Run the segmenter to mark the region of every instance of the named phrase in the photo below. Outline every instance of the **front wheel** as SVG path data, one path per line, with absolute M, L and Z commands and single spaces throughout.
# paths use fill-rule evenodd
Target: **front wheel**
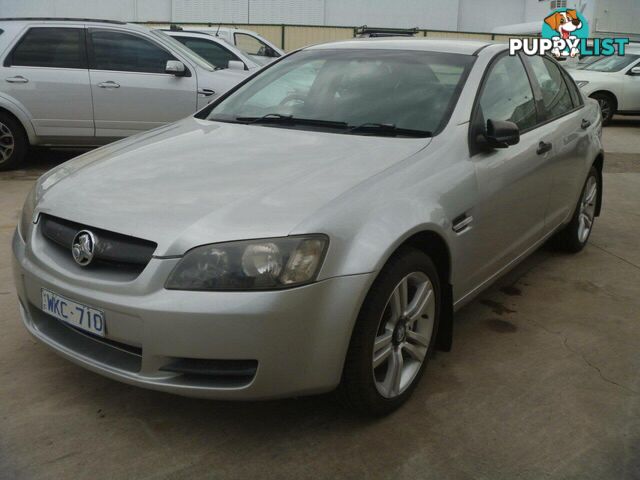
M 428 256 L 413 248 L 406 248 L 396 253 L 381 272 L 368 293 L 355 326 L 346 360 L 340 389 L 348 404 L 359 412 L 375 415 L 391 413 L 407 400 L 415 388 L 423 372 L 429 357 L 434 347 L 439 317 L 441 292 L 439 277 L 436 268 Z
M 598 101 L 601 110 L 603 122 L 603 125 L 606 125 L 610 123 L 613 117 L 616 112 L 616 104 L 615 100 L 611 95 L 604 93 L 595 93 L 590 97 Z
M 586 245 L 593 229 L 596 215 L 597 204 L 600 193 L 601 185 L 600 176 L 597 170 L 592 166 L 584 186 L 573 216 L 569 224 L 555 236 L 554 241 L 555 245 L 560 249 L 570 253 L 576 253 L 581 251 Z

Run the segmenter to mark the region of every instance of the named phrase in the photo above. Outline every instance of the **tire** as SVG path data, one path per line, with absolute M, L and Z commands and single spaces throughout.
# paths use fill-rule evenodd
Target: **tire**
M 615 98 L 611 95 L 607 93 L 595 93 L 589 97 L 595 100 L 599 103 L 601 109 L 603 121 L 603 125 L 609 125 L 617 109 L 617 104 Z
M 428 256 L 416 249 L 407 247 L 400 250 L 390 259 L 375 281 L 366 297 L 355 325 L 346 359 L 339 391 L 345 403 L 359 413 L 374 416 L 379 416 L 391 413 L 407 401 L 421 378 L 429 358 L 434 349 L 441 306 L 441 285 L 436 267 Z M 406 285 L 405 308 L 393 300 L 400 299 L 403 291 L 400 285 Z M 410 313 L 398 318 L 399 310 Z
M 584 249 L 588 241 L 594 226 L 598 199 L 601 191 L 601 178 L 599 173 L 595 167 L 591 167 L 589 174 L 581 192 L 580 198 L 576 207 L 571 221 L 561 231 L 557 233 L 553 240 L 553 244 L 558 249 L 570 253 L 577 253 Z
M 3 112 L 0 112 L 0 171 L 15 169 L 22 164 L 28 149 L 28 141 L 22 125 L 11 116 Z

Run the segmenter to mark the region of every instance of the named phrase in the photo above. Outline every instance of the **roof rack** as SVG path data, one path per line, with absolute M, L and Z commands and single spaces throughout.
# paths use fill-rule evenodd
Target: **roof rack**
M 356 28 L 355 32 L 357 36 L 379 37 L 402 36 L 408 36 L 406 37 L 414 36 L 420 32 L 418 27 L 404 29 L 402 28 L 380 28 L 368 27 L 367 25 L 363 25 L 363 26 Z
M 73 21 L 78 22 L 80 21 L 85 22 L 106 23 L 113 24 L 124 25 L 127 23 L 122 21 L 114 20 L 102 19 L 80 18 L 54 17 L 21 17 L 1 18 L 0 16 L 0 21 Z

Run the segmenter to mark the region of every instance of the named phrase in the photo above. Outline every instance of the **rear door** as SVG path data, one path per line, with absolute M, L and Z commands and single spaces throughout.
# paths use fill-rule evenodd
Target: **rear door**
M 194 113 L 197 107 L 197 79 L 194 71 L 189 71 L 186 76 L 181 77 L 165 73 L 166 62 L 177 59 L 162 46 L 148 38 L 138 34 L 114 29 L 93 28 L 88 31 L 89 71 L 93 101 L 96 133 L 97 137 L 124 137 L 178 120 Z
M 9 51 L 0 69 L 1 90 L 20 105 L 30 115 L 36 134 L 41 137 L 92 137 L 94 133 L 93 112 L 86 51 L 84 26 L 29 26 Z
M 575 208 L 579 192 L 585 180 L 584 163 L 583 155 L 586 149 L 590 124 L 585 116 L 585 111 L 581 95 L 578 93 L 576 85 L 556 62 L 547 57 L 532 56 L 526 57 L 534 82 L 538 83 L 542 98 L 544 122 L 552 126 L 550 140 L 553 145 L 553 156 L 549 168 L 549 193 L 545 217 L 546 231 L 551 231 L 568 218 Z

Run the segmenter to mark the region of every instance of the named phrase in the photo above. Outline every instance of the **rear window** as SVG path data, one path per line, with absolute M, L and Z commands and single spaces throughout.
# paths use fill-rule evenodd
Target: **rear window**
M 51 68 L 87 68 L 86 52 L 83 29 L 73 28 L 60 28 L 38 27 L 29 30 L 22 38 L 7 59 L 6 66 L 46 67 Z

